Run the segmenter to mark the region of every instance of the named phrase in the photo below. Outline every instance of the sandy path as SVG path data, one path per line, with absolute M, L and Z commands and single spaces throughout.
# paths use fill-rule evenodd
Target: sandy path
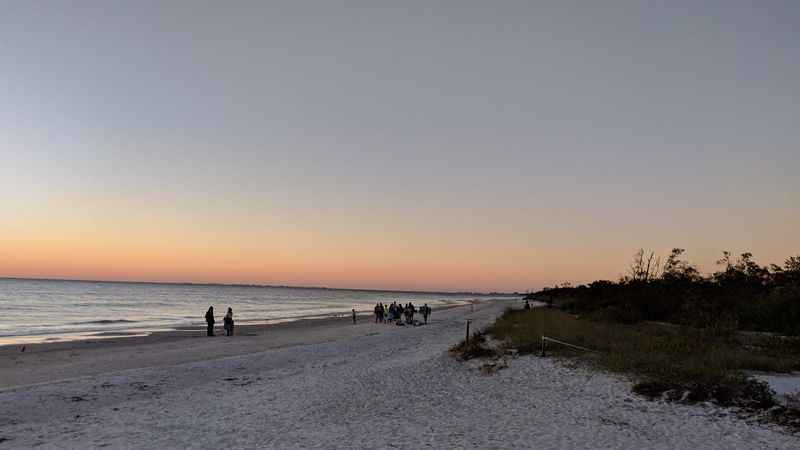
M 506 306 L 498 303 L 481 305 L 471 314 L 468 308 L 456 308 L 440 314 L 431 326 L 412 328 L 372 325 L 372 333 L 311 345 L 300 345 L 220 359 L 106 373 L 59 383 L 17 388 L 0 393 L 0 438 L 8 439 L 0 447 L 95 447 L 166 448 L 170 447 L 301 448 L 800 448 L 800 439 L 762 425 L 747 423 L 724 409 L 650 402 L 631 395 L 629 383 L 600 373 L 565 367 L 549 359 L 526 357 L 514 360 L 511 367 L 489 378 L 445 355 L 447 347 L 462 337 L 465 318 L 471 317 L 479 327 L 488 323 Z

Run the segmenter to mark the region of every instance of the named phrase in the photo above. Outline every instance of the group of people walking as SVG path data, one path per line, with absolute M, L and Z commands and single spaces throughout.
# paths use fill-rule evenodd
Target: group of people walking
M 428 318 L 431 313 L 431 309 L 427 304 L 417 308 L 410 302 L 404 306 L 393 301 L 388 307 L 382 303 L 377 303 L 374 308 L 375 318 L 375 323 L 379 323 L 414 324 L 414 315 L 418 313 L 422 314 L 425 324 L 428 324 Z M 231 307 L 229 307 L 223 319 L 223 327 L 226 336 L 232 336 L 234 328 L 233 312 Z M 215 324 L 214 309 L 211 305 L 205 315 L 205 320 L 207 324 L 207 336 L 215 336 L 214 329 Z M 352 311 L 352 318 L 354 325 L 356 322 L 356 312 L 354 308 Z
M 225 331 L 226 336 L 232 336 L 234 327 L 233 312 L 231 307 L 229 307 L 223 319 L 223 327 Z M 210 306 L 205 315 L 205 319 L 207 324 L 207 336 L 214 336 L 214 326 L 215 322 L 213 306 Z
M 414 324 L 414 315 L 418 312 L 423 315 L 425 325 L 431 313 L 431 308 L 426 304 L 418 309 L 410 302 L 404 306 L 393 301 L 388 307 L 382 303 L 377 303 L 374 308 L 375 319 L 375 323 L 397 323 Z

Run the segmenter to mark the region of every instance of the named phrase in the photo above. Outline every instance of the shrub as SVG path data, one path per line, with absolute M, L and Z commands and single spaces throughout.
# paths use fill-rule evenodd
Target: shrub
M 463 361 L 475 358 L 487 357 L 495 355 L 496 351 L 490 348 L 486 344 L 486 337 L 484 332 L 476 332 L 470 337 L 469 342 L 462 341 L 450 348 L 450 352 Z

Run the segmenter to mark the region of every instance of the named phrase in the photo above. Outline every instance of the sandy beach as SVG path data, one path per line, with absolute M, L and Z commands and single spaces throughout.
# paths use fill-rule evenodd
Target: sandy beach
M 170 366 L 178 364 L 252 353 L 300 344 L 313 344 L 375 333 L 383 330 L 374 328 L 374 317 L 370 314 L 360 314 L 354 327 L 351 317 L 307 319 L 274 324 L 236 325 L 236 335 L 233 339 L 225 337 L 220 319 L 215 328 L 215 337 L 207 338 L 205 328 L 189 328 L 155 332 L 150 334 L 129 336 L 124 333 L 70 341 L 0 346 L 0 391 L 16 386 L 48 382 L 135 368 Z M 437 316 L 455 306 L 443 306 L 436 309 Z
M 297 322 L 244 330 L 242 336 L 206 338 L 195 332 L 177 332 L 146 337 L 36 345 L 20 353 L 19 348 L 3 347 L 0 371 L 0 448 L 174 448 L 578 448 L 799 448 L 800 439 L 777 428 L 741 419 L 730 409 L 648 401 L 630 394 L 630 382 L 600 372 L 567 366 L 551 359 L 520 357 L 494 376 L 482 376 L 473 364 L 459 363 L 446 353 L 448 347 L 463 337 L 465 319 L 472 319 L 474 329 L 486 326 L 508 306 L 508 302 L 499 301 L 435 311 L 430 325 L 418 327 L 381 326 L 363 317 L 355 327 L 346 319 Z

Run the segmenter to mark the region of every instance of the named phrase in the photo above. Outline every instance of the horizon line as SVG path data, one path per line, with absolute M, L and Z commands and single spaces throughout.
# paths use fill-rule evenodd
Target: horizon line
M 441 291 L 407 290 L 369 289 L 316 286 L 281 285 L 246 283 L 195 282 L 171 281 L 152 281 L 142 280 L 136 281 L 114 280 L 77 279 L 67 278 L 37 277 L 16 277 L 0 276 L 0 280 L 45 281 L 77 282 L 88 283 L 143 284 L 155 284 L 183 286 L 231 287 L 274 288 L 330 290 L 335 291 L 354 291 L 411 294 L 434 294 L 455 295 L 506 296 L 523 295 L 526 293 L 514 292 L 485 292 L 463 291 Z

